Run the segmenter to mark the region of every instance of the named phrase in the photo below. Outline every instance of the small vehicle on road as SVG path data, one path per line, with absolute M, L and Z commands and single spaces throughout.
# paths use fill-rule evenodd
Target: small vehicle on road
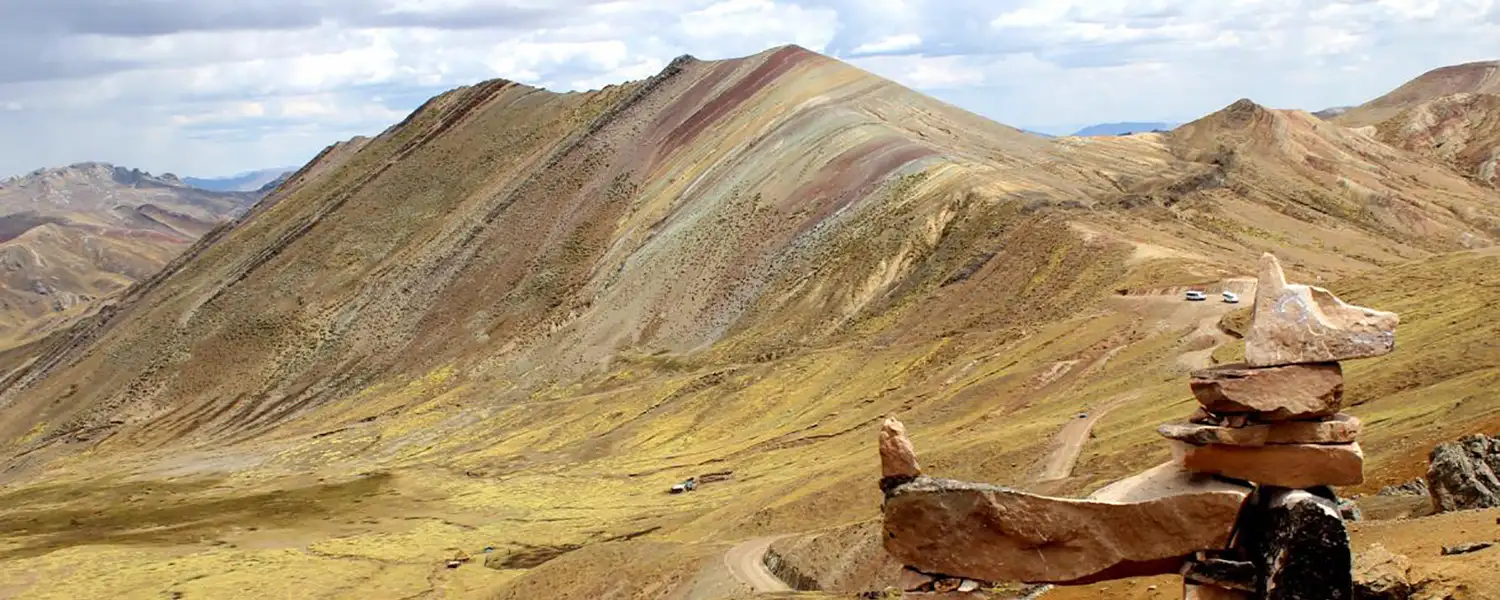
M 678 494 L 695 490 L 696 488 L 696 478 L 690 477 L 684 481 L 673 485 L 670 490 L 670 494 Z
M 1189 301 L 1201 301 L 1206 300 L 1206 295 L 1203 291 L 1197 290 L 1190 290 L 1185 293 L 1185 299 Z
M 1239 303 L 1240 299 L 1238 295 L 1233 292 L 1229 291 L 1224 291 L 1222 294 L 1223 302 L 1233 304 Z

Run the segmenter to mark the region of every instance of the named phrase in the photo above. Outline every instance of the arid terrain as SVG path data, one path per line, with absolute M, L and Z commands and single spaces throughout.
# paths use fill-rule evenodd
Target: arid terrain
M 131 284 L 149 277 L 207 232 L 243 212 L 265 193 L 217 193 L 189 187 L 170 175 L 159 176 L 99 163 L 85 163 L 62 168 L 40 170 L 0 182 L 0 259 L 5 273 L 0 282 L 0 349 L 10 348 L 42 337 L 88 314 Z
M 233 226 L 218 229 L 78 324 L 0 355 L 0 598 L 745 598 L 768 584 L 743 561 L 769 547 L 781 583 L 842 595 L 885 587 L 896 569 L 879 546 L 876 432 L 884 415 L 899 415 L 931 474 L 1078 495 L 1169 458 L 1153 428 L 1190 412 L 1189 371 L 1243 357 L 1244 305 L 1182 302 L 1185 289 L 1248 291 L 1260 253 L 1275 251 L 1293 280 L 1325 286 L 1352 303 L 1401 313 L 1396 352 L 1347 367 L 1349 411 L 1365 421 L 1366 483 L 1343 494 L 1367 493 L 1420 476 L 1433 443 L 1500 428 L 1500 323 L 1489 316 L 1500 299 L 1500 193 L 1466 154 L 1431 153 L 1401 127 L 1371 130 L 1241 100 L 1167 133 L 1045 139 L 990 121 L 794 45 L 724 62 L 681 58 L 650 79 L 565 95 L 497 79 L 442 94 L 381 134 L 332 146 Z M 1442 569 L 1432 545 L 1498 538 L 1493 511 L 1359 524 L 1356 547 L 1376 542 Z M 1173 597 L 1170 580 L 1135 580 L 1049 592 L 1048 598 Z M 1495 91 L 1439 86 L 1394 100 L 1382 122 L 1454 94 Z M 1458 569 L 1472 591 L 1494 582 L 1495 568 Z M 697 490 L 669 495 L 672 484 L 699 475 Z M 1494 564 L 1494 550 L 1462 564 Z

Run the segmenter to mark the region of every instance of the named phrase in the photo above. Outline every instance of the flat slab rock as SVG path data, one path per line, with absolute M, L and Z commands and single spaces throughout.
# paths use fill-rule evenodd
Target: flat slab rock
M 1157 432 L 1165 438 L 1196 445 L 1217 444 L 1240 446 L 1253 446 L 1299 444 L 1343 444 L 1356 442 L 1362 423 L 1355 417 L 1342 412 L 1324 420 L 1312 421 L 1283 421 L 1253 424 L 1239 427 L 1208 425 L 1189 422 L 1164 424 L 1157 428 Z
M 1090 500 L 1042 496 L 994 485 L 920 477 L 888 492 L 884 504 L 884 547 L 893 557 L 920 571 L 990 581 L 1014 581 L 1032 583 L 1081 583 L 1132 576 L 1178 573 L 1185 559 L 1198 551 L 1222 548 L 1227 542 L 1249 487 L 1189 473 L 1168 463 Z
M 1240 363 L 1193 371 L 1190 386 L 1196 399 L 1209 412 L 1222 415 L 1254 414 L 1258 420 L 1286 420 L 1319 417 L 1335 414 L 1342 406 L 1344 380 L 1340 364 L 1335 362 L 1255 368 Z
M 1280 262 L 1270 253 L 1261 257 L 1253 318 L 1246 336 L 1246 362 L 1254 368 L 1294 364 L 1328 362 L 1380 356 L 1393 351 L 1395 343 L 1395 331 L 1400 318 L 1394 313 L 1346 304 L 1327 290 L 1320 287 L 1287 283 Z
M 1174 451 L 1181 465 L 1190 471 L 1215 474 L 1265 485 L 1288 488 L 1308 488 L 1320 486 L 1341 486 L 1356 485 L 1363 482 L 1363 455 L 1358 443 L 1344 444 L 1300 444 L 1249 446 L 1238 446 L 1218 444 L 1198 445 L 1174 442 Z

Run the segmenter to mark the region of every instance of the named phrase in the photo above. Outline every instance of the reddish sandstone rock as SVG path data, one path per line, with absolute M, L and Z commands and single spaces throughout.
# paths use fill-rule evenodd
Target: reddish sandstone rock
M 1219 444 L 1241 446 L 1260 446 L 1270 444 L 1345 444 L 1355 442 L 1360 430 L 1360 421 L 1351 415 L 1340 413 L 1324 420 L 1308 421 L 1282 421 L 1249 425 L 1239 428 L 1188 423 L 1172 423 L 1159 426 L 1156 431 L 1166 438 L 1196 445 Z
M 1199 403 L 1210 412 L 1222 415 L 1240 415 L 1254 413 L 1259 420 L 1282 420 L 1311 418 L 1335 414 L 1342 406 L 1343 378 L 1339 363 L 1321 363 L 1264 368 L 1252 368 L 1239 364 L 1222 366 L 1192 372 L 1190 386 Z
M 1272 254 L 1263 254 L 1261 261 L 1252 321 L 1246 336 L 1246 362 L 1253 367 L 1329 362 L 1385 355 L 1394 348 L 1398 316 L 1394 313 L 1346 304 L 1328 291 L 1320 287 L 1287 283 L 1281 265 Z
M 879 446 L 883 478 L 914 478 L 921 474 L 915 455 L 913 446 L 902 423 L 893 417 L 886 417 L 880 433 Z
M 1265 485 L 1287 488 L 1308 488 L 1318 486 L 1338 486 L 1355 485 L 1363 482 L 1363 454 L 1358 444 L 1297 444 L 1256 446 L 1208 445 L 1194 445 L 1177 442 L 1177 452 L 1184 467 L 1190 471 L 1215 474 Z
M 921 571 L 991 581 L 1015 581 L 1037 583 L 1076 583 L 1130 576 L 1177 573 L 1185 558 L 1200 550 L 1222 548 L 1227 542 L 1240 508 L 1249 491 L 1247 487 L 1188 473 L 1169 463 L 1102 495 L 1112 500 L 1088 500 L 1047 497 L 993 485 L 922 477 L 888 491 L 884 505 L 885 548 L 893 557 Z

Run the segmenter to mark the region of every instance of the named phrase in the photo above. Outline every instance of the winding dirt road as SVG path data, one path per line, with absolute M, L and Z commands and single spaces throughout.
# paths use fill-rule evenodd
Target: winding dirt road
M 1089 438 L 1093 426 L 1112 409 L 1121 404 L 1134 398 L 1137 394 L 1125 394 L 1111 399 L 1088 411 L 1086 417 L 1073 419 L 1064 425 L 1054 437 L 1052 449 L 1037 480 L 1039 482 L 1056 481 L 1070 477 L 1085 444 Z
M 791 591 L 790 587 L 764 566 L 763 558 L 772 542 L 787 536 L 783 535 L 753 539 L 741 543 L 729 549 L 724 556 L 724 564 L 738 581 L 750 587 L 757 593 L 787 591 Z

